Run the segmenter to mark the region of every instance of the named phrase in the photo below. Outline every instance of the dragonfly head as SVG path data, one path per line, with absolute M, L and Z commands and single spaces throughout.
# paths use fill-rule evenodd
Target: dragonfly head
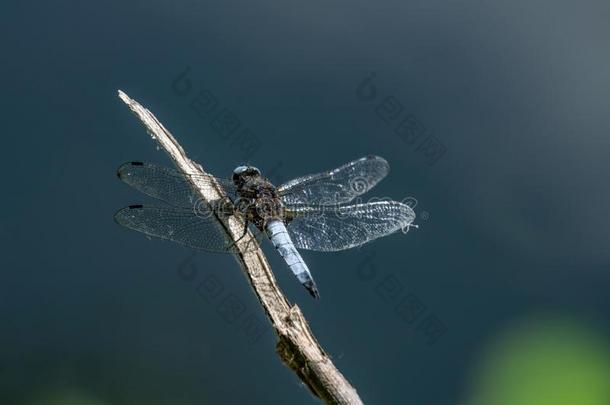
M 256 177 L 261 176 L 261 172 L 258 168 L 251 166 L 239 166 L 233 170 L 233 181 L 237 184 L 243 182 L 246 177 Z

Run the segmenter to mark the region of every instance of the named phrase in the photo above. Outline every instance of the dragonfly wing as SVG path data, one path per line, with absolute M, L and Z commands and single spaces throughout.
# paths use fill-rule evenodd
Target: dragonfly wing
M 367 156 L 346 164 L 334 170 L 312 175 L 300 177 L 286 183 L 277 189 L 285 205 L 295 204 L 330 205 L 348 203 L 358 196 L 363 194 L 373 187 L 389 173 L 389 164 L 385 159 L 375 156 Z
M 222 186 L 230 197 L 235 196 L 235 185 L 229 180 L 219 179 L 209 175 L 191 174 L 183 173 L 173 169 L 146 163 L 138 162 L 128 162 L 119 167 L 117 174 L 120 179 L 132 187 L 141 192 L 152 197 L 166 202 L 177 207 L 190 208 L 194 207 L 198 202 L 197 194 L 193 190 L 190 177 L 201 187 L 213 187 Z
M 388 235 L 402 229 L 408 229 L 415 218 L 415 213 L 408 205 L 394 201 L 378 201 L 369 203 L 331 207 L 330 206 L 314 207 L 306 206 L 289 208 L 289 214 L 293 219 L 288 224 L 287 229 L 296 247 L 307 250 L 322 251 L 339 251 L 362 245 L 380 237 Z
M 228 253 L 236 251 L 232 240 L 222 224 L 211 211 L 206 215 L 200 212 L 196 216 L 193 210 L 164 207 L 133 205 L 118 211 L 114 217 L 117 223 L 128 228 L 150 236 L 173 241 L 192 248 L 215 252 L 221 252 Z

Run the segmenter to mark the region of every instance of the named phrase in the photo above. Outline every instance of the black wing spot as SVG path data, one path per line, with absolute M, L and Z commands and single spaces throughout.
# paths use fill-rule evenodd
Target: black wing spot
M 127 208 L 132 209 L 139 209 L 143 208 L 143 205 L 131 205 Z
M 136 166 L 144 166 L 144 164 L 143 162 L 139 162 L 135 161 L 133 162 L 129 162 L 122 165 L 121 165 L 117 171 L 117 176 L 119 179 L 123 179 L 123 175 L 125 170 L 125 168 L 127 165 Z

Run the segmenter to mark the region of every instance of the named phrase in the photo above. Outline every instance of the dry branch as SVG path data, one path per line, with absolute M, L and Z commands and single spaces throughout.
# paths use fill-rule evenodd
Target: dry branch
M 284 363 L 289 366 L 308 387 L 312 393 L 329 404 L 363 404 L 356 391 L 334 365 L 331 360 L 318 343 L 300 309 L 295 305 L 290 305 L 277 284 L 270 267 L 254 236 L 249 232 L 247 237 L 237 243 L 239 252 L 234 255 L 247 277 L 278 337 L 277 351 Z M 178 170 L 188 173 L 206 174 L 202 167 L 189 159 L 183 149 L 172 135 L 156 118 L 151 112 L 119 90 L 119 96 L 141 121 L 150 135 L 169 156 Z M 199 198 L 207 202 L 216 200 L 226 195 L 220 186 L 212 188 L 207 185 L 197 184 L 197 176 L 188 176 Z M 235 217 L 217 217 L 234 241 L 243 233 L 243 224 Z

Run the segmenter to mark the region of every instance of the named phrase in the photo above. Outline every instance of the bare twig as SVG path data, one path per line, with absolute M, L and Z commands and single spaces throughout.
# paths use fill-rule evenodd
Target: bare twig
M 250 231 L 247 238 L 242 238 L 237 244 L 239 252 L 234 255 L 247 276 L 256 295 L 263 307 L 278 337 L 277 351 L 284 363 L 289 366 L 308 387 L 312 393 L 329 404 L 363 404 L 356 391 L 334 365 L 331 360 L 318 343 L 300 309 L 295 305 L 291 306 L 280 289 L 265 257 Z M 172 135 L 156 118 L 151 112 L 119 90 L 119 96 L 141 121 L 150 135 L 167 153 L 178 170 L 189 173 L 206 174 L 202 167 L 189 159 L 183 149 Z M 220 186 L 212 188 L 208 185 L 198 184 L 197 176 L 188 176 L 200 198 L 207 202 L 219 199 L 226 195 Z M 243 224 L 233 216 L 227 218 L 219 216 L 218 219 L 232 239 L 236 241 L 243 232 Z

